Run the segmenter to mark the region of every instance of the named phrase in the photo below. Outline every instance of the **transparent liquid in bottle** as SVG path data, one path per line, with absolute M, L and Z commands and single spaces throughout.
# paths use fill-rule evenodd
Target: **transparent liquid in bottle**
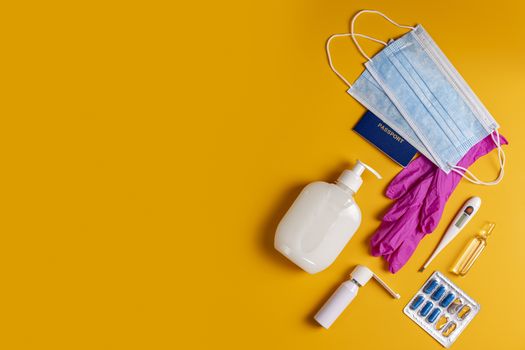
M 486 223 L 481 230 L 478 235 L 475 236 L 464 249 L 450 271 L 458 275 L 463 276 L 468 272 L 476 260 L 487 245 L 487 238 L 491 233 L 495 226 L 495 223 Z

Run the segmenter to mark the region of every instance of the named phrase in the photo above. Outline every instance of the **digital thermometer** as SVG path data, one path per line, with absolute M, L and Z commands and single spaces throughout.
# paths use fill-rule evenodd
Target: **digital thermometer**
M 425 270 L 426 268 L 432 261 L 457 235 L 466 225 L 478 211 L 480 207 L 481 203 L 481 198 L 477 197 L 473 197 L 466 201 L 466 202 L 461 209 L 457 214 L 445 233 L 442 238 L 438 245 L 432 254 L 427 261 L 419 271 L 421 272 Z

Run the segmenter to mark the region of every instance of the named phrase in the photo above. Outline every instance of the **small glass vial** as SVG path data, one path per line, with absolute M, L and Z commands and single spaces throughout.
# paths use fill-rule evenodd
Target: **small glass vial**
M 487 239 L 495 227 L 495 223 L 490 222 L 485 224 L 478 234 L 474 237 L 464 249 L 450 271 L 460 276 L 464 276 L 470 269 L 487 244 Z

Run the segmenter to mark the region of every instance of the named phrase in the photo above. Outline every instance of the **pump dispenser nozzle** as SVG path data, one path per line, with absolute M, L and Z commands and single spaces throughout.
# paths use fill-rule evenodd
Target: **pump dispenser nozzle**
M 373 173 L 378 179 L 382 179 L 381 175 L 375 170 L 371 167 L 358 159 L 356 164 L 352 170 L 345 170 L 340 176 L 337 181 L 337 183 L 341 183 L 347 187 L 355 193 L 356 193 L 362 184 L 363 181 L 361 177 L 365 169 Z
M 361 175 L 364 171 L 366 169 L 373 173 L 378 179 L 382 179 L 381 175 L 375 170 L 371 167 L 363 162 L 359 160 L 357 160 L 357 162 L 352 171 L 356 172 L 360 177 Z
M 350 275 L 351 279 L 352 279 L 359 283 L 360 286 L 364 286 L 372 277 L 383 287 L 391 294 L 394 298 L 399 299 L 400 295 L 394 291 L 382 280 L 368 268 L 362 265 L 357 265 L 354 269 Z
M 391 294 L 394 298 L 399 299 L 400 295 L 387 286 L 382 280 L 369 269 L 362 265 L 357 265 L 350 275 L 350 279 L 345 282 L 337 289 L 314 317 L 317 322 L 326 329 L 328 329 L 355 297 L 360 287 L 364 286 L 372 277 Z

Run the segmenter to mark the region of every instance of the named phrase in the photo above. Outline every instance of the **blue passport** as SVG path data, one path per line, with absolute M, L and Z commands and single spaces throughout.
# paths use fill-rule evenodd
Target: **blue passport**
M 368 110 L 354 127 L 353 130 L 397 163 L 404 167 L 408 165 L 418 151 L 416 149 L 379 118 Z

